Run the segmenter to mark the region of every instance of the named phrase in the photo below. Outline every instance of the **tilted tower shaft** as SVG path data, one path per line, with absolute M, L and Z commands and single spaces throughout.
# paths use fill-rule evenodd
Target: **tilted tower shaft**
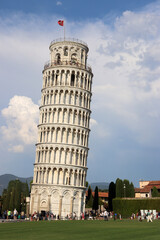
M 36 157 L 34 167 L 34 174 L 31 195 L 30 213 L 45 211 L 49 211 L 62 218 L 74 212 L 79 218 L 85 207 L 85 200 L 86 182 L 87 166 L 88 144 L 89 132 L 91 92 L 93 74 L 92 73 L 91 67 L 87 66 L 87 58 L 88 48 L 86 44 L 78 40 L 72 39 L 66 39 L 65 41 L 57 40 L 51 42 L 50 47 L 50 61 L 45 64 L 43 72 L 43 82 L 38 131 L 38 140 L 36 146 Z

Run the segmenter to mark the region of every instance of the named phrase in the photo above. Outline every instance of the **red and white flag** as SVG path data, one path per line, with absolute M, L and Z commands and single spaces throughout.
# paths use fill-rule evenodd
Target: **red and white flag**
M 64 26 L 64 20 L 59 20 L 58 23 L 60 26 Z

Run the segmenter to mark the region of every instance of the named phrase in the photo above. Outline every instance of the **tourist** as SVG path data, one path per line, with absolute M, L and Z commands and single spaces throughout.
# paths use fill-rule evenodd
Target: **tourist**
M 6 210 L 8 211 L 8 219 L 11 219 L 11 211 L 10 210 Z
M 138 216 L 138 221 L 142 222 L 140 221 L 142 221 L 141 213 L 140 209 L 137 214 Z
M 117 213 L 114 213 L 114 220 L 117 220 Z
M 17 218 L 18 213 L 15 207 L 14 212 L 14 219 L 18 219 Z
M 107 221 L 108 221 L 108 213 L 105 209 L 104 214 L 104 220 Z
M 147 222 L 152 222 L 152 216 L 150 211 L 148 209 L 148 212 L 146 216 L 147 216 Z
M 38 213 L 34 212 L 33 219 L 35 221 L 37 221 L 37 214 Z
M 6 209 L 3 213 L 3 218 L 6 219 L 7 219 L 8 215 L 7 217 L 7 213 Z
M 76 214 L 77 213 L 73 212 L 73 220 L 77 219 L 76 218 Z

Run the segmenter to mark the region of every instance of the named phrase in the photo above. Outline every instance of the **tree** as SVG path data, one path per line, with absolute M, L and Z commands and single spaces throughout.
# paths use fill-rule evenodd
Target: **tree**
M 123 181 L 121 179 L 117 178 L 116 183 L 116 198 L 122 198 L 124 195 L 124 190 Z
M 135 197 L 135 191 L 133 183 L 131 181 L 130 188 L 131 188 L 130 193 L 130 197 L 133 198 Z
M 93 205 L 92 209 L 96 211 L 98 210 L 99 199 L 98 194 L 98 188 L 96 185 L 95 192 L 93 200 Z
M 24 186 L 24 190 L 23 190 L 25 197 L 28 197 L 29 195 L 29 187 L 27 181 L 25 182 L 27 183 L 23 183 Z
M 0 219 L 2 216 L 2 197 L 0 195 Z
M 131 190 L 129 180 L 125 179 L 123 181 L 123 197 L 130 197 Z
M 10 195 L 9 209 L 13 209 L 14 208 L 15 196 L 15 189 L 16 188 L 12 187 L 12 190 L 10 194 L 11 196 Z
M 21 191 L 22 185 L 20 181 L 19 180 L 15 180 L 15 203 L 14 208 L 16 208 L 19 213 L 21 209 Z
M 158 191 L 156 187 L 153 187 L 152 196 L 153 197 L 158 197 L 159 195 Z
M 93 203 L 93 201 L 92 190 L 90 186 L 89 185 L 88 191 L 87 202 L 86 206 L 88 207 L 92 207 Z
M 8 208 L 7 203 L 7 189 L 4 189 L 2 193 L 2 210 L 3 212 Z
M 10 181 L 8 185 L 7 189 L 4 190 L 2 195 L 3 211 L 7 210 L 11 210 L 13 211 L 15 207 L 19 213 L 22 209 L 25 210 L 25 199 L 28 195 L 29 197 L 29 191 L 28 184 L 26 183 L 22 183 L 22 182 L 18 180 L 13 180 L 15 181 Z
M 108 200 L 109 210 L 112 211 L 113 211 L 112 200 L 113 199 L 116 197 L 116 186 L 114 182 L 111 182 L 109 185 L 109 202 Z
M 86 181 L 86 189 L 88 186 L 88 181 Z
M 134 186 L 132 182 L 130 184 L 129 180 L 125 179 L 122 182 L 122 180 L 118 178 L 116 181 L 116 197 L 119 198 L 126 197 L 124 198 L 131 197 L 135 197 L 135 195 Z
M 88 195 L 87 199 L 89 200 L 92 194 L 92 190 L 90 186 L 89 185 L 88 191 Z

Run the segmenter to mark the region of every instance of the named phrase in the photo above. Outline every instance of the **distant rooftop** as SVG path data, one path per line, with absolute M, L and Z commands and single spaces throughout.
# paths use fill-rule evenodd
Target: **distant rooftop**
M 60 42 L 66 42 L 64 41 L 68 42 L 67 41 L 79 43 L 85 45 L 87 47 L 88 47 L 87 43 L 86 43 L 81 40 L 73 38 L 64 38 L 66 39 L 62 38 L 58 38 L 60 39 L 56 39 L 51 42 L 50 46 L 55 43 Z

